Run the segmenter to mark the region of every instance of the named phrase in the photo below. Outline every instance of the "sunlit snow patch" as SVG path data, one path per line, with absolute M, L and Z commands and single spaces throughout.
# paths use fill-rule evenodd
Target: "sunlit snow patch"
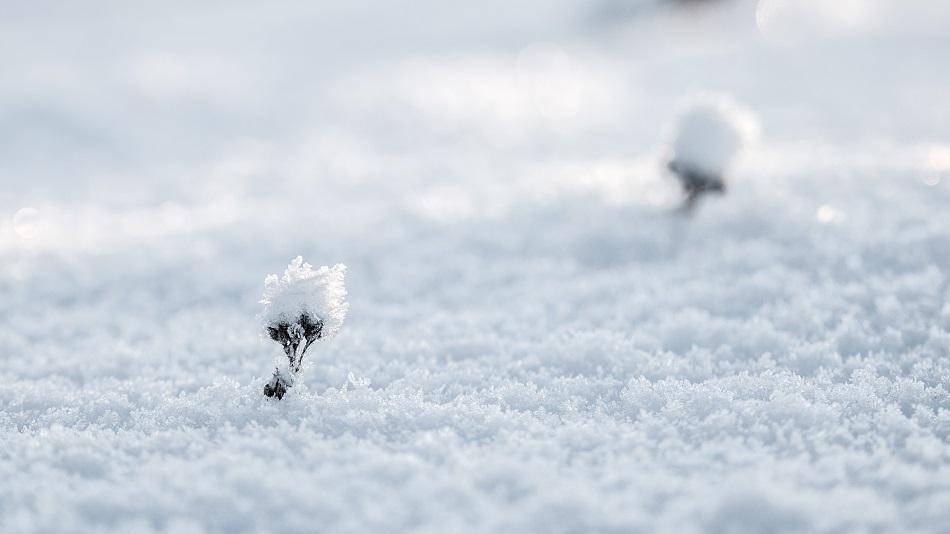
M 13 228 L 17 235 L 23 239 L 33 239 L 41 232 L 41 218 L 40 213 L 37 209 L 30 207 L 20 209 L 16 212 L 13 218 Z
M 774 44 L 798 44 L 817 37 L 827 37 L 867 31 L 875 27 L 879 20 L 880 4 L 874 0 L 840 0 L 832 2 L 820 0 L 759 0 L 756 6 L 756 24 L 760 34 Z
M 816 219 L 823 224 L 835 224 L 843 222 L 845 219 L 845 213 L 842 211 L 830 205 L 821 205 L 816 212 Z

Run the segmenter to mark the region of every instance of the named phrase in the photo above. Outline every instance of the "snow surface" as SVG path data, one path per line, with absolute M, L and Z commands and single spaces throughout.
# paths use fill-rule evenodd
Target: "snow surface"
M 950 528 L 950 75 L 942 66 L 950 46 L 946 2 L 643 2 L 407 3 L 129 3 L 100 0 L 87 5 L 4 2 L 0 26 L 0 452 L 0 532 L 949 532 Z M 260 395 L 280 346 L 259 336 L 260 278 L 299 253 L 316 264 L 347 264 L 347 328 L 309 350 L 303 379 L 279 403 Z M 733 162 L 734 185 L 687 220 L 674 214 L 676 184 L 663 173 L 665 133 L 696 94 L 722 94 L 754 112 L 763 136 Z

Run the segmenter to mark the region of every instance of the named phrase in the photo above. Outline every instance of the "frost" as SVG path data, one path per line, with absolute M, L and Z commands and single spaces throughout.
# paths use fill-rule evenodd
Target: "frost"
M 346 266 L 341 264 L 330 267 L 324 266 L 314 270 L 310 264 L 304 262 L 302 256 L 298 256 L 290 262 L 282 277 L 272 273 L 265 278 L 265 287 L 261 303 L 265 306 L 261 316 L 265 329 L 282 322 L 294 322 L 302 313 L 322 322 L 321 338 L 333 337 L 340 330 L 347 312 L 346 293 L 344 282 Z
M 928 29 L 905 23 L 897 33 L 807 42 L 801 49 L 764 43 L 753 23 L 756 5 L 822 4 L 841 11 L 867 0 L 577 0 L 546 2 L 376 2 L 372 3 L 229 2 L 226 10 L 174 1 L 90 3 L 6 2 L 0 21 L 0 163 L 0 533 L 552 533 L 950 533 L 950 82 L 946 0 L 888 2 L 889 19 L 925 9 Z M 744 129 L 742 115 L 713 101 L 710 129 L 672 126 L 663 142 L 683 160 L 724 179 L 729 197 L 712 198 L 690 225 L 657 209 L 683 190 L 679 180 L 657 173 L 657 125 L 686 97 L 688 110 L 709 109 L 684 91 L 725 91 L 751 106 L 769 130 L 761 145 L 721 143 Z M 291 264 L 289 251 L 306 251 L 303 258 L 345 258 L 349 309 L 344 323 L 343 271 Z M 281 401 L 261 395 L 274 356 L 286 393 Z M 608 20 L 569 22 L 608 2 L 630 14 Z
M 324 266 L 316 271 L 299 256 L 292 260 L 282 277 L 275 274 L 266 276 L 264 293 L 261 302 L 264 306 L 261 318 L 264 330 L 270 338 L 281 345 L 287 359 L 278 358 L 277 365 L 273 378 L 265 385 L 264 394 L 269 397 L 282 398 L 288 389 L 294 385 L 296 375 L 300 372 L 305 353 L 316 340 L 335 336 L 341 328 L 347 311 L 346 294 L 344 279 L 346 267 L 340 263 L 331 268 Z

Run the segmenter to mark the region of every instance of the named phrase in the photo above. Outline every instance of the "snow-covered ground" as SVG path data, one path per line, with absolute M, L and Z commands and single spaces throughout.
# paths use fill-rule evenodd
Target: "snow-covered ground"
M 0 11 L 0 532 L 609 532 L 950 532 L 950 70 L 950 11 L 945 2 L 740 0 L 705 3 L 648 1 L 408 2 L 20 2 L 6 0 Z M 310 348 L 302 380 L 279 403 L 261 395 L 281 347 L 260 335 L 262 280 L 299 254 L 315 266 L 346 263 L 349 312 L 340 335 Z M 675 117 L 693 101 L 711 98 L 733 102 L 752 137 L 735 164 L 729 194 L 704 201 L 692 218 L 673 213 L 676 183 L 663 169 Z

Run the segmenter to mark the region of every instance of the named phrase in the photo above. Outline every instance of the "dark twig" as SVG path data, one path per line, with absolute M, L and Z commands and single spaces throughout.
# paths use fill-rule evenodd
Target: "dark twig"
M 700 199 L 708 193 L 725 194 L 726 186 L 722 176 L 701 170 L 693 166 L 673 159 L 667 164 L 667 168 L 678 178 L 686 196 L 681 210 L 687 214 L 692 214 Z
M 302 363 L 304 354 L 313 342 L 322 337 L 324 323 L 322 319 L 314 319 L 305 313 L 300 315 L 295 323 L 280 322 L 273 326 L 268 326 L 267 330 L 270 337 L 281 345 L 289 361 L 289 366 L 294 374 L 299 373 Z M 269 384 L 265 385 L 264 392 L 265 396 L 281 399 L 292 383 L 281 376 L 278 368 Z M 302 350 L 298 353 L 299 346 L 304 343 Z

